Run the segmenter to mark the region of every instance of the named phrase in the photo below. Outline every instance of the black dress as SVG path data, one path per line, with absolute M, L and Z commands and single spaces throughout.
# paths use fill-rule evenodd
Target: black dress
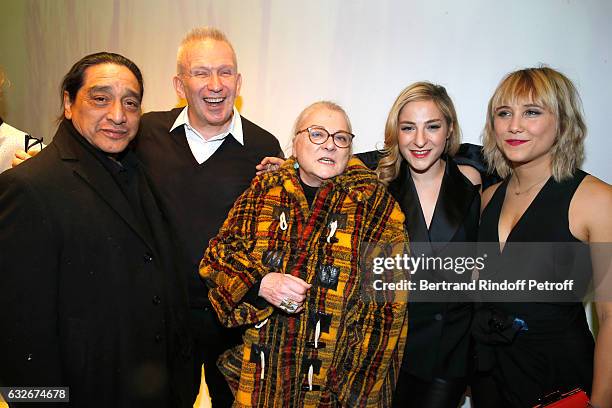
M 502 298 L 493 303 L 483 304 L 476 314 L 475 322 L 491 320 L 490 314 L 493 310 L 502 320 L 518 318 L 525 323 L 524 329 L 516 331 L 512 336 L 506 336 L 507 341 L 490 341 L 492 333 L 483 333 L 483 328 L 476 328 L 474 334 L 479 340 L 477 344 L 479 367 L 496 387 L 495 395 L 489 394 L 496 402 L 483 402 L 482 406 L 532 407 L 540 397 L 555 391 L 567 391 L 580 386 L 589 394 L 592 380 L 594 341 L 588 327 L 582 302 L 543 301 L 539 302 L 509 302 L 507 298 Z M 507 189 L 508 178 L 501 184 L 482 213 L 478 240 L 484 243 L 494 242 L 496 246 L 490 262 L 494 265 L 490 273 L 502 272 L 507 279 L 526 278 L 528 274 L 537 273 L 538 279 L 545 277 L 557 281 L 564 278 L 569 273 L 579 273 L 586 281 L 590 280 L 591 268 L 588 245 L 582 243 L 570 233 L 568 215 L 571 199 L 587 173 L 578 170 L 572 178 L 561 182 L 555 182 L 552 176 L 546 183 L 514 227 L 507 238 L 503 251 L 499 251 L 498 224 Z M 525 242 L 537 249 L 537 253 L 525 249 Z
M 470 302 L 430 302 L 426 293 L 417 294 L 411 293 L 412 300 L 409 305 L 409 325 L 407 342 L 403 362 L 394 400 L 394 407 L 435 407 L 456 406 L 466 387 L 470 356 L 470 327 L 473 308 Z M 389 191 L 398 202 L 406 217 L 406 227 L 410 238 L 412 256 L 458 256 L 457 251 L 467 251 L 467 245 L 462 244 L 460 249 L 448 243 L 476 242 L 480 203 L 479 187 L 474 185 L 462 174 L 453 160 L 448 159 L 430 227 L 427 227 L 416 189 L 407 162 L 403 160 L 398 177 L 389 186 Z M 415 274 L 412 279 L 431 278 L 430 271 Z M 463 278 L 469 279 L 467 272 Z

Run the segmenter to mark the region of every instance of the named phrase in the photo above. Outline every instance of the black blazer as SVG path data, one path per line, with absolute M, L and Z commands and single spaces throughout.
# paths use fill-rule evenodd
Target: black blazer
M 479 186 L 474 186 L 459 170 L 454 160 L 448 160 L 431 224 L 428 230 L 416 190 L 406 160 L 402 161 L 398 177 L 389 184 L 388 190 L 398 202 L 406 218 L 405 223 L 409 238 L 412 255 L 437 256 L 444 257 L 457 255 L 458 247 L 448 246 L 450 242 L 476 242 L 477 236 L 480 205 Z M 407 341 L 402 369 L 428 381 L 435 376 L 453 378 L 466 377 L 469 363 L 469 332 L 472 314 L 472 303 L 467 303 L 430 301 L 428 293 L 412 293 L 408 319 L 409 325 Z M 377 151 L 357 155 L 371 165 L 375 163 L 379 155 Z M 413 278 L 429 278 L 429 276 L 416 273 Z M 483 165 L 475 166 L 469 163 L 480 171 L 484 170 Z M 460 278 L 468 279 L 469 272 Z
M 187 310 L 185 288 L 174 268 L 172 251 L 163 218 L 144 176 L 140 178 L 139 192 L 144 214 L 137 216 L 111 175 L 93 154 L 74 137 L 80 137 L 69 121 L 63 121 L 52 143 L 34 158 L 0 176 L 0 286 L 0 316 L 2 334 L 0 338 L 0 382 L 5 385 L 70 386 L 70 405 L 94 407 L 189 406 L 192 389 L 189 340 L 183 321 Z M 148 219 L 148 228 L 140 223 L 139 219 Z
M 476 255 L 473 251 L 448 245 L 449 243 L 476 242 L 480 207 L 479 186 L 474 186 L 459 170 L 453 160 L 447 160 L 446 168 L 432 220 L 428 231 L 416 190 L 406 162 L 402 163 L 399 176 L 389 186 L 389 190 L 399 203 L 406 217 L 406 226 L 411 243 L 413 255 L 438 256 L 444 258 L 448 256 Z M 413 296 L 414 302 L 409 303 L 409 335 L 404 356 L 403 369 L 424 379 L 430 379 L 434 376 L 441 376 L 447 378 L 466 376 L 469 364 L 470 328 L 473 308 L 471 303 L 445 302 L 426 302 L 427 293 L 421 293 L 420 300 Z M 470 272 L 465 272 L 461 277 L 450 272 L 443 272 L 448 275 L 445 279 L 469 278 Z M 420 278 L 428 279 L 427 272 L 423 271 Z

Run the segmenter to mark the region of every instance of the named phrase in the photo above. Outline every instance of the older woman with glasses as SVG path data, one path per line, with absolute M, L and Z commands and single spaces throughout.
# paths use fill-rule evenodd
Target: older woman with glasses
M 278 171 L 263 174 L 255 178 L 250 187 L 237 201 L 216 238 L 212 239 L 202 262 L 200 271 L 210 288 L 209 297 L 221 321 L 228 326 L 247 326 L 243 345 L 227 351 L 220 359 L 219 364 L 235 394 L 234 406 L 283 407 L 388 407 L 390 403 L 406 338 L 405 305 L 391 293 L 378 294 L 377 299 L 366 289 L 368 272 L 359 261 L 369 243 L 404 246 L 403 215 L 376 175 L 351 155 L 352 134 L 349 119 L 342 108 L 332 102 L 317 102 L 306 108 L 296 120 L 293 143 L 293 157 L 284 162 Z

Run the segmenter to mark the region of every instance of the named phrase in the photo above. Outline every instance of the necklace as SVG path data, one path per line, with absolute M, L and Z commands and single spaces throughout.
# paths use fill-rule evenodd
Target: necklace
M 538 181 L 527 188 L 525 190 L 521 191 L 520 191 L 518 187 L 515 191 L 512 192 L 517 196 L 521 195 L 525 193 L 526 193 L 531 190 L 538 185 L 544 182 L 549 179 L 549 176 L 547 176 L 547 177 Z M 519 183 L 517 178 L 514 176 L 517 181 L 517 188 L 518 186 Z

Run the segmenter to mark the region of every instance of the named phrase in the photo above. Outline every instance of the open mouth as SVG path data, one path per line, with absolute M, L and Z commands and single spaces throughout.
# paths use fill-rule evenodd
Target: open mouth
M 319 159 L 318 158 L 317 162 L 323 164 L 332 166 L 335 165 L 335 161 L 333 159 L 326 157 L 324 157 Z
M 224 97 L 209 97 L 207 98 L 203 98 L 204 102 L 209 105 L 214 107 L 219 105 L 224 102 L 226 98 Z
M 420 159 L 424 158 L 428 156 L 430 152 L 430 150 L 410 150 L 410 153 L 416 158 Z

